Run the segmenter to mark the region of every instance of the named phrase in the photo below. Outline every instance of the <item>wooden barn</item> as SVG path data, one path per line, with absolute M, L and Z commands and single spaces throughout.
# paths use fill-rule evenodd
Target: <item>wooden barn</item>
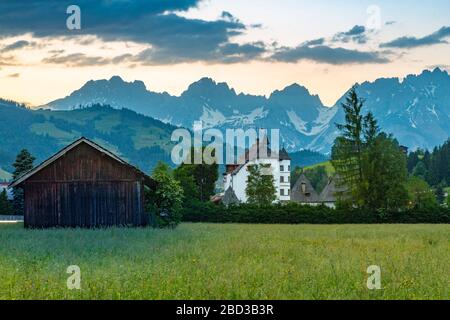
M 24 208 L 24 223 L 26 228 L 76 227 L 85 228 L 92 228 L 114 226 L 143 226 L 147 224 L 148 217 L 144 209 L 144 187 L 156 188 L 156 183 L 150 177 L 112 153 L 86 138 L 81 138 L 63 149 L 56 154 L 16 180 L 11 183 L 11 187 L 18 187 L 23 188 L 25 197 Z

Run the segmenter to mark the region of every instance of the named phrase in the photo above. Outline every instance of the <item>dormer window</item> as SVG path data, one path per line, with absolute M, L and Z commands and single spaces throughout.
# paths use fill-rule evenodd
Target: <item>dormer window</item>
M 301 183 L 301 190 L 303 194 L 306 194 L 306 183 L 302 182 L 304 183 Z

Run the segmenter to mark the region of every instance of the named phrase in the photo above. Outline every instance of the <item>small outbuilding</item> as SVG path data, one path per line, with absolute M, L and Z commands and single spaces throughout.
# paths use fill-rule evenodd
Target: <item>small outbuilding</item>
M 81 138 L 63 149 L 30 171 L 11 183 L 11 187 L 24 189 L 24 223 L 26 228 L 78 227 L 83 228 L 91 228 L 115 226 L 145 226 L 148 222 L 148 217 L 144 208 L 144 187 L 156 188 L 156 182 L 137 168 L 129 164 L 114 154 L 95 143 L 85 138 Z

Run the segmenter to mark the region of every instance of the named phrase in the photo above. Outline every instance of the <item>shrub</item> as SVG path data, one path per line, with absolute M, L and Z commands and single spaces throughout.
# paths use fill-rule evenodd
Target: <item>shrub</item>
M 360 209 L 348 210 L 340 209 L 336 210 L 325 206 L 307 206 L 294 203 L 283 205 L 278 204 L 266 206 L 250 205 L 247 204 L 227 207 L 210 203 L 192 202 L 183 207 L 183 221 L 188 222 L 231 223 L 268 224 L 368 224 L 391 223 L 450 223 L 450 210 L 445 208 L 435 208 L 432 210 L 412 210 L 393 212 L 372 212 Z

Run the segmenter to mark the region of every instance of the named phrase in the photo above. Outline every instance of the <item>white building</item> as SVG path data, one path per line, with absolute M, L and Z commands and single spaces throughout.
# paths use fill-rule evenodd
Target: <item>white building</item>
M 239 163 L 245 163 L 240 165 L 227 165 L 226 173 L 224 175 L 224 188 L 229 194 L 232 190 L 241 203 L 246 203 L 247 199 L 246 190 L 249 173 L 248 168 L 253 165 L 270 165 L 270 171 L 274 178 L 277 200 L 279 202 L 286 202 L 291 200 L 291 158 L 284 148 L 277 154 L 271 151 L 268 145 L 268 141 L 266 144 L 257 142 L 254 146 L 245 152 L 245 161 L 239 161 Z M 263 147 L 264 148 L 269 151 L 266 152 L 260 152 Z

